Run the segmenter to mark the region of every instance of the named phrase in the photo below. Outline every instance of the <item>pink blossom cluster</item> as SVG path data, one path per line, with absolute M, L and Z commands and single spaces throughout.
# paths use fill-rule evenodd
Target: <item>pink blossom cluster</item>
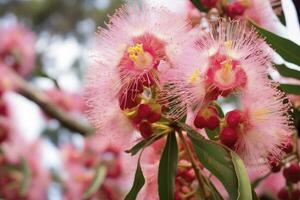
M 289 114 L 290 102 L 278 88 L 278 84 L 268 79 L 268 71 L 272 66 L 270 54 L 270 47 L 242 17 L 237 20 L 220 19 L 215 22 L 211 22 L 204 31 L 198 27 L 194 27 L 184 18 L 180 15 L 172 13 L 163 7 L 153 7 L 143 3 L 139 6 L 125 6 L 117 11 L 105 28 L 99 28 L 96 47 L 93 52 L 94 63 L 89 69 L 86 80 L 86 99 L 88 106 L 88 117 L 99 133 L 99 137 L 113 144 L 117 144 L 121 150 L 127 150 L 139 141 L 165 135 L 172 134 L 177 131 L 176 123 L 184 121 L 206 136 L 206 130 L 219 131 L 216 141 L 238 153 L 248 168 L 254 167 L 263 169 L 275 167 L 289 150 L 293 128 Z M 189 185 L 182 184 L 179 180 L 190 179 L 191 184 L 195 178 L 189 171 L 188 166 L 185 171 L 178 170 L 176 186 L 178 190 L 176 199 L 182 199 L 190 192 Z M 221 111 L 218 106 L 220 99 L 236 98 L 239 103 L 235 104 L 235 108 L 221 116 Z M 250 15 L 253 10 L 256 2 L 249 1 L 247 7 L 243 7 L 244 11 L 240 15 Z M 152 163 L 153 173 L 157 170 L 157 161 Z M 151 186 L 152 179 L 148 177 L 146 184 Z M 152 190 L 158 186 L 153 184 Z M 184 159 L 180 162 L 185 163 Z
M 219 9 L 223 13 L 229 17 L 235 19 L 247 19 L 253 21 L 259 25 L 271 31 L 275 29 L 274 23 L 278 20 L 276 14 L 281 14 L 280 6 L 281 2 L 280 0 L 236 0 L 230 1 L 224 0 L 226 1 L 218 0 L 201 0 L 201 4 L 206 8 L 210 9 L 212 8 Z
M 25 76 L 29 75 L 32 71 L 34 67 L 35 61 L 35 35 L 29 30 L 22 25 L 18 24 L 13 25 L 0 27 L 0 62 L 1 68 L 4 67 L 14 70 L 21 75 Z

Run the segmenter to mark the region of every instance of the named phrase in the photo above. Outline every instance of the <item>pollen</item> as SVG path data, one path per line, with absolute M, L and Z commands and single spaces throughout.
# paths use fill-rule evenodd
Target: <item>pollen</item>
M 254 112 L 254 116 L 259 119 L 262 118 L 263 118 L 271 112 L 270 109 L 264 108 L 260 109 L 259 109 Z
M 200 75 L 200 69 L 199 68 L 195 70 L 190 77 L 188 81 L 188 83 L 195 83 L 198 79 Z
M 129 47 L 127 51 L 131 60 L 135 62 L 137 62 L 139 56 L 143 56 L 145 52 L 144 53 L 143 45 L 141 44 L 136 44 L 136 45 Z
M 227 40 L 229 41 L 225 41 L 224 44 L 227 49 L 232 49 L 233 44 L 232 40 Z
M 226 76 L 230 71 L 231 73 L 232 67 L 232 60 L 228 59 L 226 60 L 222 63 L 223 67 L 223 71 Z

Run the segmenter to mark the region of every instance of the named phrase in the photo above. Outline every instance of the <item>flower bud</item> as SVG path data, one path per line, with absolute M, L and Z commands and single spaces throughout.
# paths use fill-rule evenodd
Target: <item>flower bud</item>
M 216 6 L 218 2 L 218 0 L 201 0 L 201 4 L 205 7 L 208 8 L 212 8 L 216 7 Z
M 289 194 L 287 189 L 285 188 L 283 188 L 278 192 L 277 197 L 281 200 L 288 200 L 289 198 Z
M 229 127 L 224 128 L 221 132 L 219 138 L 220 136 L 220 139 L 221 143 L 225 145 L 230 148 L 233 148 L 238 138 L 238 137 L 235 130 Z
M 295 183 L 299 182 L 300 178 L 300 169 L 299 164 L 295 163 L 292 164 L 288 167 L 283 170 L 283 174 L 285 178 L 288 182 Z
M 240 16 L 244 14 L 246 8 L 241 4 L 238 2 L 233 2 L 235 3 L 230 3 L 232 4 L 228 5 L 226 11 L 228 16 L 232 18 L 234 18 L 238 16 Z
M 271 171 L 274 173 L 280 172 L 282 166 L 280 162 L 276 161 L 272 161 L 270 164 L 271 168 Z
M 151 123 L 154 123 L 160 120 L 161 118 L 161 114 L 157 112 L 151 112 L 147 119 L 149 119 L 147 120 Z
M 226 121 L 228 126 L 234 128 L 242 121 L 242 112 L 239 110 L 235 110 L 228 112 L 226 115 Z
M 195 127 L 200 128 L 207 128 L 211 130 L 212 130 L 218 127 L 219 125 L 218 111 L 217 111 L 215 107 L 211 106 L 208 106 L 208 107 L 201 109 L 198 113 L 194 121 L 194 123 Z
M 139 125 L 139 129 L 141 134 L 144 138 L 146 138 L 150 137 L 153 133 L 153 131 L 150 123 L 146 121 L 142 121 Z
M 149 105 L 145 104 L 140 104 L 138 108 L 137 114 L 138 118 L 143 119 L 145 119 L 150 115 L 151 111 L 151 107 Z

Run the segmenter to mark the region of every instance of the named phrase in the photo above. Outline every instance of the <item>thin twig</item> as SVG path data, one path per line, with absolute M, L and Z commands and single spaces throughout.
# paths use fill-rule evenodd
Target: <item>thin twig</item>
M 81 122 L 81 121 L 77 120 L 72 116 L 68 113 L 64 111 L 49 100 L 48 98 L 43 92 L 36 88 L 31 85 L 27 82 L 21 77 L 17 74 L 11 70 L 10 74 L 16 85 L 19 94 L 34 102 L 49 116 L 58 120 L 62 125 L 71 130 L 85 136 L 89 135 L 93 133 L 93 129 L 88 125 Z
M 185 138 L 181 131 L 178 131 L 178 134 L 183 144 L 189 159 L 191 163 L 192 167 L 194 171 L 200 188 L 203 194 L 205 199 L 208 195 L 205 190 L 204 185 L 200 176 L 199 169 L 197 166 L 195 161 L 191 150 L 188 144 L 187 143 Z

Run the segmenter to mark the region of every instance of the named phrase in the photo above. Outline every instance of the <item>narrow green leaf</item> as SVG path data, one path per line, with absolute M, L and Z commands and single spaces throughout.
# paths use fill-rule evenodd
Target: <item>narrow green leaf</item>
M 208 8 L 207 10 L 201 3 L 201 0 L 191 0 L 191 1 L 198 10 L 202 12 L 207 12 Z
M 30 185 L 31 179 L 31 172 L 28 162 L 23 157 L 21 164 L 21 169 L 23 176 L 23 178 L 21 184 L 21 188 L 20 192 L 22 196 L 26 194 Z
M 125 151 L 126 153 L 130 153 L 132 157 L 133 156 L 136 155 L 139 151 L 145 147 L 150 145 L 165 135 L 163 134 L 158 134 L 154 135 L 147 139 L 144 139 L 139 142 L 130 149 Z
M 179 124 L 181 128 L 187 131 L 189 137 L 195 150 L 197 157 L 202 164 L 215 176 L 221 181 L 227 191 L 229 195 L 231 200 L 244 200 L 243 198 L 239 198 L 250 194 L 251 198 L 251 188 L 250 183 L 247 178 L 241 176 L 247 176 L 245 167 L 239 158 L 238 160 L 236 155 L 229 149 L 211 140 L 207 140 L 202 136 L 190 127 L 184 124 Z M 245 199 L 249 199 L 249 195 L 248 197 Z M 231 156 L 234 155 L 234 157 Z
M 252 199 L 252 191 L 250 181 L 245 167 L 242 160 L 239 157 L 235 152 L 231 151 L 231 154 L 232 160 L 238 180 L 238 199 L 241 200 L 248 199 Z
M 174 133 L 170 133 L 167 138 L 167 141 L 159 163 L 158 180 L 158 186 L 159 196 L 161 200 L 172 200 L 174 199 L 174 195 L 175 179 L 177 166 L 178 158 L 178 148 L 176 138 L 176 134 Z
M 300 46 L 293 42 L 289 40 L 279 36 L 269 31 L 268 31 L 261 27 L 256 24 L 254 23 L 256 22 L 251 21 L 251 22 L 256 28 L 259 33 L 265 37 L 267 42 L 272 45 L 272 48 L 283 58 L 287 61 L 288 61 L 297 65 L 300 66 L 300 58 L 299 54 L 300 50 Z
M 277 70 L 282 76 L 287 77 L 298 79 L 300 80 L 300 71 L 294 70 L 287 67 L 283 64 L 281 65 L 275 65 L 275 66 Z
M 280 87 L 283 91 L 289 94 L 300 95 L 300 85 L 286 84 L 281 84 Z
M 140 157 L 138 160 L 137 168 L 135 174 L 134 182 L 132 187 L 129 193 L 126 195 L 125 200 L 135 200 L 139 192 L 145 183 L 145 180 L 140 163 Z
M 86 191 L 83 195 L 83 198 L 86 199 L 90 198 L 101 186 L 106 176 L 106 167 L 100 164 L 96 169 L 96 173 L 91 183 Z

